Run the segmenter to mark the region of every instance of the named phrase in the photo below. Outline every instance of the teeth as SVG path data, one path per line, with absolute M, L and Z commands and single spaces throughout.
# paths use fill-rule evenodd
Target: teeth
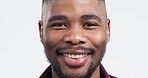
M 87 54 L 64 54 L 64 56 L 69 58 L 76 59 L 86 57 Z

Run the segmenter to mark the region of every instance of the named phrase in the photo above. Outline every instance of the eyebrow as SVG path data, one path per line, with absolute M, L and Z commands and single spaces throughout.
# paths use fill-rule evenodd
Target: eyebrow
M 59 16 L 54 16 L 49 19 L 48 22 L 56 21 L 61 20 L 66 20 L 67 18 L 68 17 L 61 15 L 57 15 Z
M 85 20 L 96 19 L 101 22 L 101 18 L 96 15 L 92 14 L 84 14 L 86 15 L 82 15 L 80 18 L 80 19 Z M 58 16 L 54 16 L 49 19 L 48 22 L 56 21 L 61 20 L 67 20 L 68 18 L 66 16 L 62 15 L 56 15 Z
M 102 22 L 101 18 L 96 15 L 92 14 L 85 14 L 87 15 L 82 15 L 80 18 L 85 20 L 96 19 L 101 22 Z

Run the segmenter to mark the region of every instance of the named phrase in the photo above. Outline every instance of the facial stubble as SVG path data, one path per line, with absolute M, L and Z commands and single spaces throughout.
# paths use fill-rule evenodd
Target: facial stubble
M 78 75 L 73 76 L 75 75 L 70 75 L 63 73 L 63 70 L 62 72 L 61 67 L 58 61 L 56 59 L 56 61 L 52 63 L 53 70 L 54 70 L 58 78 L 90 78 L 98 66 L 99 64 L 100 66 L 100 62 L 101 62 L 104 55 L 106 50 L 106 46 L 102 46 L 102 51 L 100 51 L 104 53 L 101 57 L 101 58 L 102 59 L 98 58 L 95 64 L 92 62 L 91 63 L 89 67 L 90 68 L 88 68 L 86 73 L 82 73 Z M 50 59 L 48 58 L 48 54 L 46 50 L 44 50 L 47 58 L 50 63 Z M 94 55 L 95 55 L 95 54 L 94 53 Z M 92 57 L 93 57 L 93 56 L 92 55 Z

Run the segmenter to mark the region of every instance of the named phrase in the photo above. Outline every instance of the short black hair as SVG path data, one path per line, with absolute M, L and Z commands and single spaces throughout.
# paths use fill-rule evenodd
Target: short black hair
M 43 7 L 44 3 L 47 3 L 52 0 L 42 0 L 42 5 Z M 104 2 L 106 1 L 104 0 L 99 0 Z
M 47 3 L 52 0 L 42 0 L 42 5 L 43 7 L 44 3 Z

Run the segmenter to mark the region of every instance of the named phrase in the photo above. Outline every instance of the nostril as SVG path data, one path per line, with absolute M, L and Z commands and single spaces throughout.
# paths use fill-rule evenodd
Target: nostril
M 68 44 L 72 44 L 72 42 L 70 41 L 65 42 Z
M 81 44 L 82 44 L 86 43 L 83 41 L 78 42 Z
M 77 45 L 86 43 L 87 39 L 88 38 L 83 35 L 85 34 L 75 33 L 74 34 L 72 33 L 68 34 L 67 33 L 64 37 L 64 39 L 63 39 L 66 44 L 73 45 Z
M 65 43 L 72 45 L 84 44 L 85 42 L 84 41 L 80 41 L 76 42 L 77 41 L 73 42 L 75 41 L 71 42 L 73 41 L 68 41 Z

